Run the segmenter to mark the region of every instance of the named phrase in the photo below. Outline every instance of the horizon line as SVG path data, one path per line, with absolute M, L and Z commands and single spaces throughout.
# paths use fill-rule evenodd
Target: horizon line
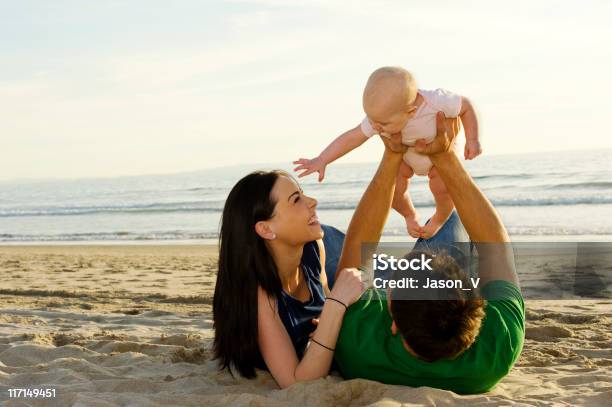
M 257 165 L 268 167 L 271 165 L 281 164 L 281 162 L 254 162 L 250 163 L 236 164 L 231 165 L 206 167 L 192 170 L 185 170 L 160 173 L 155 172 L 147 173 L 132 174 L 110 175 L 106 176 L 102 175 L 96 175 L 80 177 L 28 177 L 0 179 L 0 183 L 35 182 L 42 182 L 65 181 L 114 179 L 121 178 L 134 178 L 150 176 L 167 176 L 180 175 L 184 174 L 227 169 L 236 169 L 242 167 Z M 566 150 L 553 150 L 526 152 L 498 153 L 489 154 L 484 157 L 511 156 L 548 153 L 590 152 L 612 150 L 612 147 L 595 148 L 591 148 Z M 379 162 L 378 161 L 366 161 L 344 162 L 336 164 L 336 166 L 342 166 L 360 164 L 370 164 Z M 286 166 L 293 162 L 288 161 Z

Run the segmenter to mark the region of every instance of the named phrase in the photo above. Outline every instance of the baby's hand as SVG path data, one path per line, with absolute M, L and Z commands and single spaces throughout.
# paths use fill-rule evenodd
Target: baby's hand
M 301 164 L 294 169 L 295 172 L 305 170 L 297 176 L 300 178 L 315 172 L 319 172 L 318 180 L 319 182 L 323 181 L 325 175 L 326 163 L 321 160 L 320 157 L 317 157 L 313 159 L 307 159 L 301 158 L 298 160 L 293 162 L 293 164 Z
M 482 153 L 481 143 L 477 140 L 467 140 L 465 145 L 464 152 L 464 158 L 467 160 L 471 160 L 473 159 Z

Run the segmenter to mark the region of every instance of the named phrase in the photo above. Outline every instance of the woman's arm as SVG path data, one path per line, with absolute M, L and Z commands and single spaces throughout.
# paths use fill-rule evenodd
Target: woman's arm
M 334 349 L 336 344 L 346 307 L 335 301 L 325 301 L 322 311 L 316 322 L 317 327 L 310 337 L 319 343 L 311 342 L 301 361 L 298 358 L 290 338 L 278 314 L 276 307 L 276 300 L 265 293 L 263 289 L 258 288 L 258 336 L 260 351 L 271 373 L 281 388 L 285 388 L 296 382 L 316 379 L 326 376 L 329 371 L 333 357 L 333 351 L 327 348 Z M 349 305 L 358 299 L 363 290 L 363 286 L 358 270 L 347 270 L 344 274 L 336 283 L 333 290 L 329 292 L 325 270 L 325 250 L 322 240 L 317 240 L 321 265 L 320 280 L 325 292 L 325 296 L 333 298 L 345 304 Z
M 263 358 L 272 375 L 281 388 L 288 387 L 296 382 L 316 379 L 323 377 L 328 374 L 333 356 L 333 352 L 315 343 L 310 344 L 301 361 L 299 361 L 290 338 L 279 316 L 275 306 L 276 300 L 268 295 L 259 287 L 258 292 L 258 324 L 259 346 Z M 314 333 L 315 340 L 328 347 L 335 348 L 336 341 L 339 333 L 345 309 L 341 304 L 331 301 L 326 301 L 319 319 L 318 326 Z

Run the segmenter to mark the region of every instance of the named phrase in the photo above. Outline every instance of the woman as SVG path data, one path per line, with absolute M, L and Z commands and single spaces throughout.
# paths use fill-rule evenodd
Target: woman
M 333 352 L 344 314 L 348 306 L 359 298 L 364 288 L 357 269 L 346 269 L 338 276 L 330 293 L 325 270 L 325 251 L 322 241 L 323 231 L 316 214 L 317 201 L 305 195 L 295 180 L 284 171 L 258 171 L 245 176 L 232 189 L 227 199 L 222 216 L 220 239 L 219 267 L 213 303 L 213 315 L 215 332 L 214 353 L 222 368 L 235 369 L 244 377 L 255 377 L 255 367 L 268 369 L 280 387 L 284 388 L 298 381 L 312 380 L 327 375 L 333 358 Z

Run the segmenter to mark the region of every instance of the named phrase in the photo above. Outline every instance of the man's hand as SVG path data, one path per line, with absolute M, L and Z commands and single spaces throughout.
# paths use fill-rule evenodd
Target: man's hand
M 301 158 L 293 162 L 293 164 L 300 164 L 293 171 L 304 171 L 297 176 L 300 178 L 310 174 L 314 172 L 319 172 L 318 181 L 321 182 L 323 181 L 325 175 L 326 163 L 321 160 L 319 156 L 313 159 L 309 159 Z
M 401 133 L 397 133 L 387 136 L 380 136 L 386 148 L 387 149 L 395 153 L 402 153 L 406 152 L 408 147 L 401 142 Z
M 437 135 L 431 143 L 427 144 L 424 139 L 418 139 L 415 145 L 415 150 L 420 153 L 430 155 L 450 151 L 452 147 L 454 140 L 460 129 L 459 118 L 454 118 L 446 119 L 446 118 L 443 112 L 438 112 L 436 118 Z

